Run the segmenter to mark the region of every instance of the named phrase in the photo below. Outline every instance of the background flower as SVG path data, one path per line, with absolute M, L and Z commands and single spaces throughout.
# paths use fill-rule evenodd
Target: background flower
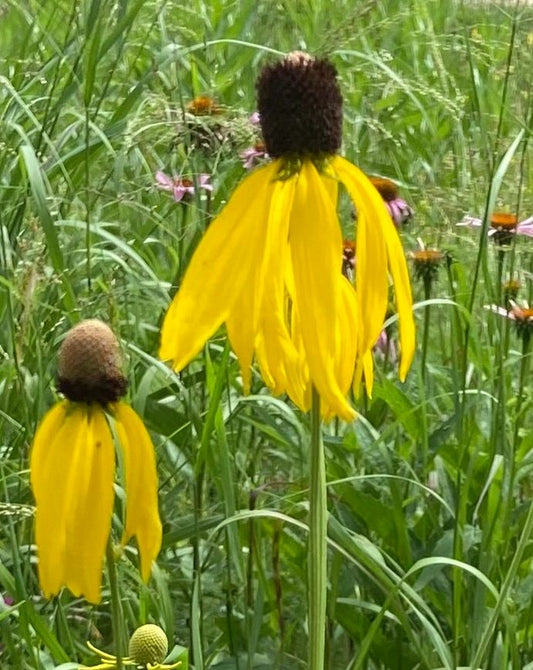
M 501 212 L 496 212 L 491 215 L 490 224 L 488 231 L 488 236 L 494 236 L 503 233 L 509 235 L 518 234 L 533 237 L 533 215 L 519 222 L 515 215 Z M 464 217 L 462 221 L 456 224 L 458 227 L 482 227 L 482 219 L 468 215 Z
M 194 196 L 196 185 L 206 191 L 212 192 L 213 188 L 210 182 L 210 175 L 202 173 L 198 177 L 197 183 L 188 178 L 176 177 L 172 177 L 161 171 L 156 171 L 156 177 L 157 185 L 164 190 L 172 192 L 174 199 L 178 202 L 182 201 L 187 196 L 191 197 Z
M 414 214 L 414 210 L 408 205 L 406 201 L 399 197 L 397 185 L 392 181 L 386 178 L 378 177 L 370 177 L 370 181 L 378 191 L 383 199 L 391 217 L 396 227 L 399 228 L 403 224 L 407 223 Z
M 246 169 L 250 169 L 256 165 L 262 159 L 268 157 L 264 143 L 258 141 L 254 146 L 247 149 L 240 153 L 240 156 L 243 161 L 243 165 Z

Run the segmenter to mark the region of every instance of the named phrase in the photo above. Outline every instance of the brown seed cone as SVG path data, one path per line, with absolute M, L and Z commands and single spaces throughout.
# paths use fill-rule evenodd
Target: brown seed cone
M 302 158 L 316 156 L 333 155 L 340 149 L 342 137 L 342 98 L 337 80 L 335 67 L 327 60 L 315 59 L 302 52 L 293 52 L 286 56 L 284 60 L 264 68 L 257 81 L 258 108 L 263 136 L 268 154 L 272 157 Z
M 58 388 L 70 401 L 87 402 L 97 402 L 104 404 L 118 400 L 127 391 L 127 381 L 122 373 L 122 363 L 118 341 L 110 327 L 98 319 L 90 319 L 81 322 L 70 330 L 60 348 L 58 363 Z

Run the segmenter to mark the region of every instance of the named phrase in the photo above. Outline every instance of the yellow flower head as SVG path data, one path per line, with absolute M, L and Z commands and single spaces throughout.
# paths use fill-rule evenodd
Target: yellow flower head
M 159 626 L 152 624 L 146 624 L 136 629 L 130 639 L 128 657 L 122 659 L 122 666 L 133 666 L 137 668 L 146 668 L 146 670 L 174 670 L 181 666 L 181 661 L 171 664 L 164 664 L 163 662 L 168 652 L 168 640 L 165 633 Z M 88 641 L 87 646 L 100 657 L 101 663 L 96 666 L 80 666 L 85 670 L 104 670 L 118 667 L 117 657 L 97 649 Z
M 318 390 L 324 416 L 351 419 L 355 415 L 346 397 L 353 380 L 356 385 L 364 373 L 367 388 L 372 386 L 372 348 L 380 335 L 388 304 L 389 275 L 393 280 L 400 319 L 401 366 L 400 375 L 403 380 L 413 358 L 415 337 L 410 283 L 400 239 L 382 199 L 363 172 L 336 154 L 341 145 L 342 99 L 333 64 L 297 51 L 263 70 L 258 81 L 258 109 L 267 152 L 274 161 L 256 170 L 240 184 L 219 216 L 212 222 L 192 258 L 182 284 L 167 313 L 162 327 L 160 357 L 171 361 L 176 371 L 185 367 L 222 323 L 226 324 L 230 342 L 239 360 L 245 392 L 249 390 L 254 354 L 265 382 L 276 393 L 286 392 L 303 411 L 309 409 L 312 385 Z M 356 251 L 357 257 L 354 284 L 342 275 L 343 240 L 336 211 L 338 184 L 345 186 L 357 209 Z
M 39 560 L 38 568 L 40 584 L 46 597 L 55 596 L 64 585 L 76 596 L 83 595 L 92 603 L 100 600 L 102 563 L 110 533 L 114 499 L 115 451 L 109 421 L 113 422 L 124 462 L 127 505 L 122 543 L 136 535 L 140 555 L 142 577 L 148 581 L 152 563 L 160 549 L 162 532 L 157 505 L 157 479 L 154 450 L 147 431 L 138 415 L 126 404 L 118 400 L 126 391 L 127 383 L 122 373 L 118 341 L 109 327 L 97 319 L 82 322 L 69 331 L 61 347 L 58 368 L 58 389 L 68 398 L 53 407 L 44 417 L 35 434 L 30 461 L 31 483 L 36 503 L 35 534 Z

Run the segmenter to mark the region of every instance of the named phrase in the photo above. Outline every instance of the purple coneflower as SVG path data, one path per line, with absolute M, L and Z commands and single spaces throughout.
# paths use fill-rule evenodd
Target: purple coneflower
M 509 309 L 495 304 L 489 305 L 485 305 L 484 308 L 489 310 L 513 321 L 515 325 L 517 334 L 521 337 L 525 345 L 529 344 L 533 331 L 533 308 L 524 302 L 520 305 L 511 300 Z
M 156 176 L 157 185 L 162 189 L 173 193 L 173 196 L 176 202 L 181 202 L 184 198 L 193 196 L 195 192 L 196 185 L 200 188 L 202 188 L 207 191 L 212 191 L 214 187 L 209 183 L 211 175 L 205 174 L 200 174 L 196 183 L 190 179 L 179 177 L 172 177 L 161 171 L 157 171 Z
M 491 215 L 490 222 L 490 226 L 487 234 L 492 237 L 497 244 L 509 244 L 514 234 L 519 234 L 533 237 L 533 215 L 524 220 L 519 223 L 516 215 L 502 212 L 495 212 Z M 478 227 L 482 227 L 482 219 L 470 216 L 465 216 L 462 221 L 456 224 L 457 226 Z
M 243 161 L 243 165 L 245 169 L 250 169 L 254 167 L 261 159 L 268 158 L 265 145 L 263 142 L 257 142 L 255 145 L 241 152 L 240 157 Z
M 376 177 L 370 177 L 370 180 L 383 199 L 391 217 L 396 227 L 399 228 L 402 224 L 407 223 L 409 219 L 413 216 L 414 210 L 408 205 L 406 201 L 399 197 L 397 186 L 394 182 L 386 178 Z
M 396 363 L 398 357 L 396 345 L 393 339 L 390 338 L 385 327 L 381 332 L 374 346 L 373 351 L 375 355 Z

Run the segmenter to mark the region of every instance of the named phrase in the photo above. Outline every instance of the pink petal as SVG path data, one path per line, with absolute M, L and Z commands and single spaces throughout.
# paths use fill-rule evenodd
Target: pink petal
M 482 220 L 478 218 L 469 216 L 465 216 L 462 221 L 455 225 L 459 226 L 478 227 L 482 225 Z
M 200 187 L 201 187 L 205 190 L 211 191 L 213 190 L 213 186 L 209 183 L 210 179 L 210 175 L 206 174 L 200 174 L 198 182 Z
M 517 234 L 525 235 L 528 236 L 533 237 L 533 219 L 531 223 L 527 223 L 523 222 L 524 223 L 519 224 L 516 230 Z
M 183 187 L 182 185 L 177 185 L 173 188 L 173 192 L 174 198 L 176 202 L 180 202 L 183 198 L 185 194 L 187 192 L 187 187 Z
M 513 320 L 517 320 L 514 314 L 503 307 L 493 304 L 491 305 L 484 305 L 483 307 L 488 310 L 510 319 Z
M 155 177 L 160 186 L 166 190 L 173 190 L 174 186 L 174 180 L 163 172 L 161 171 L 157 171 Z

